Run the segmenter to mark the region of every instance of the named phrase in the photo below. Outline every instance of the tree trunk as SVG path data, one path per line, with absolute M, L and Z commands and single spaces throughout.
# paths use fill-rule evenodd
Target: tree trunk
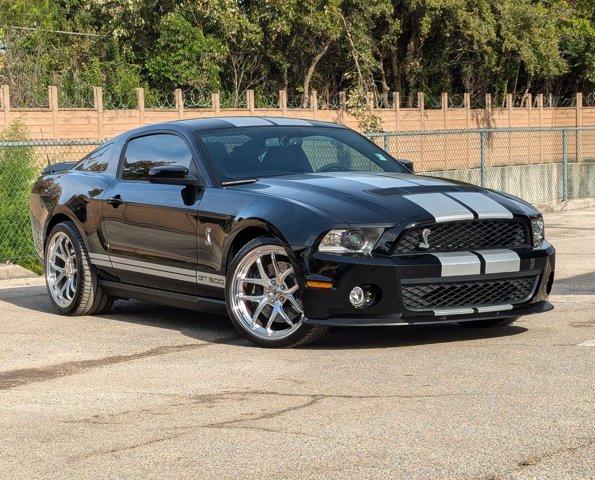
M 309 100 L 309 92 L 310 82 L 313 75 L 315 71 L 317 64 L 330 46 L 330 42 L 327 42 L 318 53 L 314 56 L 307 71 L 304 79 L 303 88 L 303 93 L 302 108 L 306 108 L 308 104 Z

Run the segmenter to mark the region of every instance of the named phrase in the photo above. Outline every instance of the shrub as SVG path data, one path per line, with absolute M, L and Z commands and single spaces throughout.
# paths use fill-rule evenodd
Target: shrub
M 29 213 L 29 198 L 32 184 L 39 173 L 40 167 L 35 160 L 35 152 L 32 146 L 5 146 L 0 148 L 0 262 L 9 261 L 39 272 L 40 268 L 37 260 L 32 238 Z M 0 141 L 23 141 L 28 139 L 28 132 L 22 123 L 17 121 L 11 124 L 0 136 Z

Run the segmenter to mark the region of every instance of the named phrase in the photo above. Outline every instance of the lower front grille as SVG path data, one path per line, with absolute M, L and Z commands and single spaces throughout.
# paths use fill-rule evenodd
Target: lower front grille
M 409 310 L 418 311 L 446 308 L 469 307 L 508 304 L 517 304 L 529 299 L 538 277 L 534 276 L 516 278 L 462 282 L 411 284 L 402 284 L 402 294 L 404 306 Z

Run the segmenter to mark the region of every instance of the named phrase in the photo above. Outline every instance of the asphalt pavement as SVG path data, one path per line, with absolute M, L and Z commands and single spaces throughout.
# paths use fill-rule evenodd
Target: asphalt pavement
M 320 343 L 304 348 L 275 350 L 256 348 L 238 337 L 226 318 L 130 301 L 117 303 L 113 311 L 103 316 L 63 317 L 53 312 L 41 278 L 0 281 L 0 479 L 128 479 L 316 478 L 467 479 L 587 479 L 595 477 L 594 383 L 595 311 L 595 208 L 546 214 L 546 235 L 558 250 L 553 312 L 525 317 L 510 327 L 484 329 L 432 326 L 332 330 Z

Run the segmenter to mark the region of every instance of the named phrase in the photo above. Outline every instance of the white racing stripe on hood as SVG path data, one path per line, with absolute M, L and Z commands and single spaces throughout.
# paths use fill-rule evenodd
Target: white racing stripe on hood
M 449 192 L 448 195 L 458 200 L 476 212 L 477 212 L 479 219 L 513 218 L 512 212 L 502 205 L 484 194 L 479 192 Z
M 346 180 L 354 181 L 378 188 L 386 189 L 390 188 L 394 188 L 409 187 L 416 186 L 416 183 L 407 180 L 385 176 L 361 175 L 351 175 L 342 177 L 340 177 Z
M 403 197 L 423 208 L 434 217 L 436 222 L 444 222 L 462 220 L 473 220 L 474 216 L 472 212 L 456 201 L 441 193 L 427 193 L 421 194 L 404 195 Z

